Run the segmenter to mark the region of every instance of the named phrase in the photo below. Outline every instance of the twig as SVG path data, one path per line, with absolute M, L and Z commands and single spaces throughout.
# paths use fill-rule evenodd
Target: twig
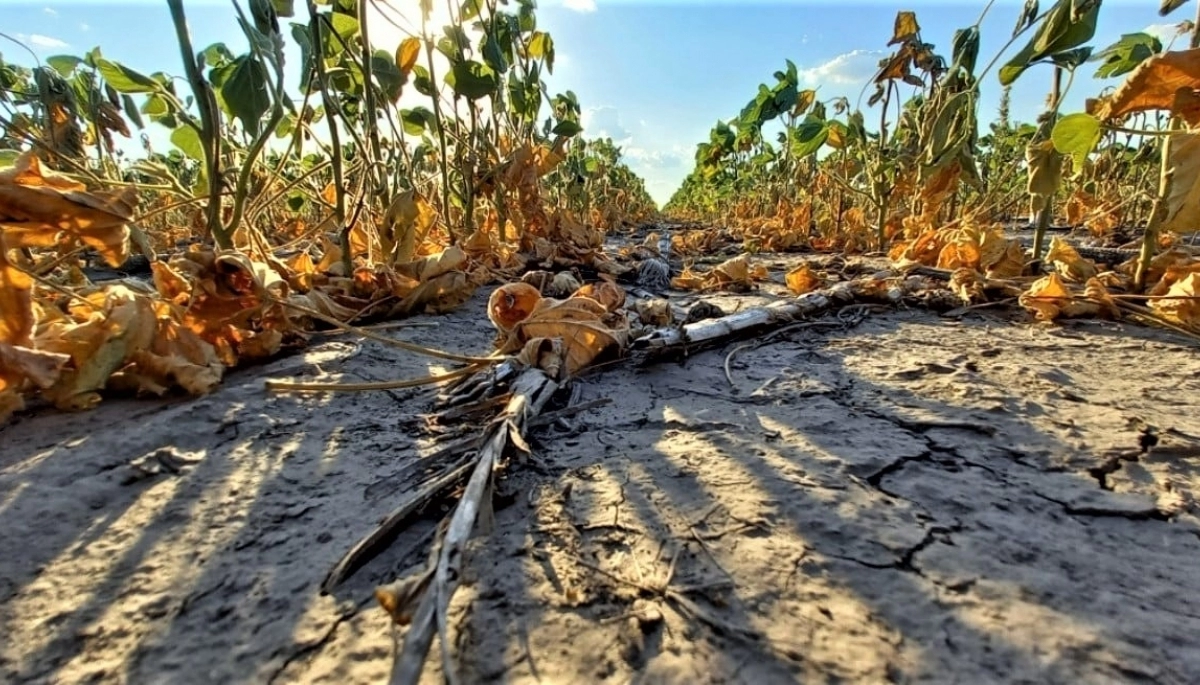
M 383 344 L 427 356 L 472 364 L 482 364 L 489 365 L 503 361 L 504 357 L 494 352 L 490 357 L 476 357 L 465 355 L 461 355 L 418 345 L 380 335 L 366 329 L 347 324 L 311 308 L 268 295 L 263 298 L 278 304 L 295 310 L 340 329 Z
M 485 367 L 481 364 L 473 364 L 457 370 L 443 374 L 436 374 L 412 379 L 357 383 L 306 383 L 269 380 L 265 381 L 266 390 L 278 392 L 351 392 L 408 388 L 445 382 L 472 374 Z
M 412 494 L 384 518 L 376 528 L 352 547 L 334 566 L 322 581 L 321 594 L 328 594 L 347 578 L 372 559 L 398 535 L 401 527 L 427 504 L 442 493 L 460 483 L 472 466 L 469 456 L 443 471 L 436 479 L 427 482 L 416 492 Z
M 487 430 L 484 446 L 474 460 L 472 473 L 462 496 L 452 516 L 443 540 L 432 587 L 423 594 L 388 681 L 392 685 L 416 685 L 422 674 L 435 629 L 441 637 L 445 676 L 449 681 L 454 679 L 450 655 L 452 647 L 447 638 L 447 608 L 461 577 L 465 547 L 475 527 L 477 517 L 489 505 L 493 471 L 506 447 L 511 443 L 517 446 L 525 444 L 522 433 L 530 417 L 539 413 L 559 385 L 537 368 L 524 370 L 513 383 L 512 396 L 506 408 Z

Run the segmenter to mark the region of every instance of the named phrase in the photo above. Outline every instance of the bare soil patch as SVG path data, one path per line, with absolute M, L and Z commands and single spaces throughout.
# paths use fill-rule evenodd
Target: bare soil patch
M 985 308 L 952 321 L 924 311 L 874 312 L 858 325 L 802 328 L 737 352 L 727 382 L 724 364 L 734 344 L 647 367 L 619 364 L 576 380 L 578 403 L 609 397 L 615 401 L 532 432 L 533 463 L 513 466 L 499 484 L 493 532 L 474 541 L 463 585 L 451 606 L 453 634 L 464 682 L 886 682 L 1191 683 L 1200 679 L 1200 523 L 1194 506 L 1200 483 L 1200 364 L 1193 344 L 1168 332 L 1094 321 L 1040 327 Z M 325 572 L 421 478 L 421 456 L 436 449 L 422 416 L 430 407 L 427 389 L 326 395 L 273 395 L 262 389 L 265 378 L 360 381 L 419 377 L 441 368 L 413 355 L 347 336 L 327 336 L 302 353 L 232 374 L 217 392 L 200 400 L 109 400 L 87 413 L 28 412 L 0 431 L 0 678 L 9 683 L 385 683 L 392 663 L 393 629 L 371 590 L 426 561 L 422 544 L 444 511 L 434 511 L 328 597 L 318 593 Z M 459 352 L 485 352 L 493 336 L 481 294 L 453 314 L 427 318 L 436 328 L 401 329 L 396 336 Z M 777 287 L 760 294 L 709 298 L 729 310 L 775 296 Z M 431 653 L 426 681 L 439 682 L 438 656 Z

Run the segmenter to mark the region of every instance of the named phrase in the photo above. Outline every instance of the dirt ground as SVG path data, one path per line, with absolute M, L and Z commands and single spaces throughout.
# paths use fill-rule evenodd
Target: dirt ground
M 1200 676 L 1200 362 L 1194 344 L 1170 333 L 1097 321 L 1045 326 L 1013 320 L 1013 313 L 982 309 L 953 321 L 921 310 L 874 313 L 856 327 L 813 326 L 736 353 L 725 378 L 724 363 L 735 344 L 647 367 L 622 364 L 580 379 L 578 401 L 615 400 L 531 435 L 535 461 L 510 471 L 497 490 L 495 529 L 474 542 L 451 618 L 463 682 L 523 683 L 1197 683 Z M 371 590 L 426 562 L 423 543 L 440 511 L 410 530 L 329 596 L 320 596 L 321 578 L 414 484 L 433 445 L 423 419 L 432 398 L 427 389 L 308 396 L 268 394 L 263 379 L 384 380 L 419 376 L 443 368 L 421 357 L 346 336 L 324 336 L 301 353 L 231 374 L 219 392 L 200 400 L 110 400 L 86 414 L 30 411 L 0 431 L 0 680 L 6 683 L 382 683 L 392 665 L 393 631 Z M 482 290 L 466 307 L 396 336 L 462 352 L 487 351 L 492 337 Z M 1143 421 L 1157 426 L 1158 445 L 1139 454 Z M 770 296 L 718 297 L 729 310 Z M 441 681 L 435 646 L 425 681 Z

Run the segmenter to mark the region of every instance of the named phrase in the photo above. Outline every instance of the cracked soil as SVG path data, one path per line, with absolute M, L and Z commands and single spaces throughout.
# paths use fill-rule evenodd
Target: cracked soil
M 874 313 L 852 330 L 805 329 L 738 353 L 725 380 L 727 346 L 644 367 L 621 363 L 577 380 L 577 401 L 614 400 L 532 433 L 533 460 L 511 464 L 497 488 L 494 527 L 471 546 L 467 578 L 451 606 L 452 637 L 463 682 L 553 683 L 910 682 L 1001 683 L 1200 683 L 1200 438 L 1200 361 L 1193 345 L 1162 331 L 1092 322 L 1042 327 L 981 310 L 954 322 L 920 310 Z M 305 352 L 232 374 L 218 392 L 199 400 L 141 401 L 112 399 L 86 414 L 28 412 L 0 431 L 0 676 L 5 683 L 375 683 L 387 681 L 394 631 L 370 594 L 375 586 L 423 564 L 430 530 L 446 508 L 433 511 L 328 597 L 318 591 L 323 576 L 423 475 L 421 456 L 437 450 L 422 416 L 430 408 L 428 390 L 322 395 L 271 395 L 263 390 L 264 378 L 383 380 L 420 376 L 442 368 L 401 351 L 345 336 L 318 336 Z M 486 351 L 492 337 L 481 294 L 431 328 L 400 329 L 396 336 L 460 352 Z M 721 306 L 751 305 L 770 294 L 720 298 Z M 436 644 L 425 677 L 441 681 Z M 1142 431 L 1146 421 L 1157 428 L 1157 444 Z

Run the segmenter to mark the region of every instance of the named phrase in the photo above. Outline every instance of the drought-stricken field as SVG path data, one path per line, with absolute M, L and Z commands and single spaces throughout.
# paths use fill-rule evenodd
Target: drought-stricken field
M 615 364 L 579 379 L 553 403 L 590 407 L 529 431 L 530 459 L 509 464 L 496 487 L 494 523 L 468 547 L 463 584 L 450 606 L 450 637 L 464 682 L 1010 682 L 1192 682 L 1200 669 L 1200 518 L 1200 440 L 1195 427 L 1200 368 L 1191 343 L 1168 332 L 1111 323 L 1013 324 L 1010 314 L 982 309 L 948 320 L 923 310 L 890 310 L 823 317 L 758 345 L 738 342 L 652 365 Z M 392 665 L 393 627 L 371 594 L 376 586 L 424 564 L 428 535 L 447 508 L 437 507 L 327 597 L 319 586 L 332 565 L 421 479 L 420 455 L 432 452 L 428 390 L 319 395 L 267 395 L 264 378 L 359 381 L 423 375 L 430 370 L 418 357 L 350 336 L 329 336 L 298 354 L 234 373 L 213 395 L 195 401 L 108 401 L 85 415 L 35 411 L 5 429 L 0 489 L 0 569 L 4 640 L 0 673 L 12 683 L 384 682 Z M 478 296 L 460 310 L 396 335 L 460 352 L 484 351 L 493 337 Z M 776 281 L 757 294 L 709 298 L 729 312 L 785 292 Z M 440 679 L 436 643 L 424 681 Z M 681 307 L 696 298 L 675 292 Z

